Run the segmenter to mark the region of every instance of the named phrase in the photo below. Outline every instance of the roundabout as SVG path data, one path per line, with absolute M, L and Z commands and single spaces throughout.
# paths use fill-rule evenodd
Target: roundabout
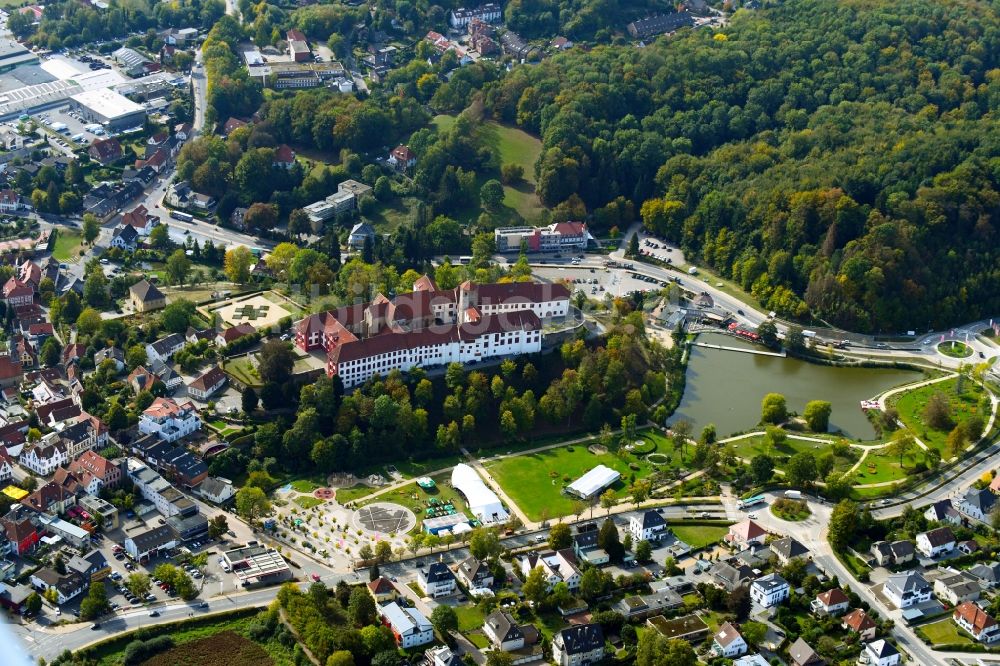
M 953 358 L 967 358 L 973 355 L 973 349 L 968 345 L 962 342 L 955 340 L 943 341 L 936 346 L 937 351 L 941 354 Z

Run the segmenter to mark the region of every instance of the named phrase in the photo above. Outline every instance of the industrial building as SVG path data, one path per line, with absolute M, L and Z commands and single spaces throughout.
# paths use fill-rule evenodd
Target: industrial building
M 39 64 L 39 57 L 17 42 L 9 39 L 0 39 L 0 73 L 8 72 L 21 65 L 34 64 Z
M 71 96 L 71 105 L 79 110 L 86 120 L 99 123 L 106 126 L 113 131 L 118 131 L 142 125 L 146 117 L 146 112 L 143 107 L 111 89 L 99 89 L 82 92 Z

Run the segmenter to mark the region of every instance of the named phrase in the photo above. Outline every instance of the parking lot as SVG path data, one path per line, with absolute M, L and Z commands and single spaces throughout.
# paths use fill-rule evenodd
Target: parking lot
M 47 129 L 63 137 L 54 141 L 61 147 L 71 146 L 74 144 L 86 146 L 98 139 L 106 137 L 106 132 L 99 124 L 86 121 L 68 105 L 63 106 L 37 114 L 33 118 Z
M 533 271 L 534 275 L 550 281 L 565 280 L 572 284 L 574 291 L 581 291 L 590 299 L 603 299 L 606 293 L 614 297 L 625 295 L 634 291 L 656 291 L 665 286 L 664 282 L 636 274 L 625 269 L 615 268 L 599 268 L 569 265 L 571 266 L 534 267 Z

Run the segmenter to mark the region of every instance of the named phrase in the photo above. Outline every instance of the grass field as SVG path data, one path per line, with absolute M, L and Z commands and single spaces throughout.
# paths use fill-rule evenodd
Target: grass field
M 458 630 L 464 632 L 477 629 L 481 629 L 485 620 L 485 613 L 476 605 L 463 604 L 454 607 L 458 621 Z
M 342 505 L 360 499 L 369 495 L 378 489 L 360 484 L 348 488 L 337 488 L 335 497 L 336 501 Z
M 490 121 L 482 123 L 480 138 L 498 157 L 501 165 L 510 163 L 520 165 L 524 171 L 524 181 L 516 186 L 504 186 L 505 197 L 503 203 L 527 221 L 533 222 L 544 209 L 535 192 L 534 166 L 543 148 L 539 139 L 517 128 Z M 455 125 L 455 116 L 439 115 L 433 119 L 432 124 L 441 131 L 445 131 Z
M 831 448 L 829 442 L 818 442 L 797 438 L 790 433 L 785 442 L 773 449 L 765 444 L 765 437 L 757 436 L 739 440 L 728 445 L 733 447 L 735 454 L 740 457 L 750 459 L 758 455 L 767 455 L 773 458 L 784 456 L 791 456 L 804 452 L 819 454 Z
M 145 661 L 143 666 L 216 666 L 220 655 L 225 655 L 225 663 L 234 666 L 271 666 L 275 663 L 262 646 L 232 631 L 223 631 L 215 635 L 176 646 Z
M 537 520 L 572 514 L 579 501 L 562 493 L 564 487 L 597 465 L 603 464 L 621 473 L 622 477 L 612 488 L 620 499 L 626 497 L 632 478 L 639 479 L 650 474 L 654 467 L 645 457 L 637 457 L 625 452 L 620 454 L 610 453 L 595 455 L 584 444 L 570 447 L 560 447 L 533 454 L 504 458 L 487 464 L 488 470 L 530 519 Z M 651 432 L 642 434 L 644 438 L 656 444 L 656 452 L 666 455 L 670 466 L 681 466 L 680 452 L 674 452 L 672 443 L 660 435 Z M 685 452 L 689 458 L 694 451 L 690 448 Z
M 395 490 L 366 501 L 363 495 L 358 504 L 359 508 L 371 502 L 392 502 L 410 509 L 417 516 L 417 527 L 425 517 L 425 512 L 431 499 L 435 498 L 443 503 L 452 503 L 456 511 L 468 515 L 466 503 L 460 494 L 448 484 L 450 479 L 450 472 L 430 477 L 436 482 L 436 487 L 429 491 L 420 488 L 415 481 L 406 484 Z M 338 501 L 343 504 L 344 500 L 338 495 Z
M 694 525 L 679 523 L 671 523 L 670 528 L 677 538 L 686 543 L 694 549 L 699 549 L 720 542 L 728 532 L 728 526 L 724 525 Z
M 59 228 L 56 234 L 56 238 L 52 254 L 57 260 L 63 262 L 79 260 L 79 251 L 83 242 L 83 237 L 81 233 L 64 228 Z
M 305 509 L 309 509 L 320 505 L 324 503 L 324 501 L 312 496 L 305 495 L 303 496 L 298 496 L 293 500 L 296 504 Z
M 252 368 L 249 361 L 249 357 L 242 356 L 235 359 L 228 361 L 224 364 L 224 370 L 240 381 L 249 386 L 259 388 L 263 385 L 257 374 L 256 370 Z
M 311 493 L 320 487 L 320 485 L 308 479 L 297 479 L 288 484 L 295 490 L 302 493 Z
M 960 396 L 956 392 L 958 377 L 905 392 L 896 399 L 894 406 L 898 410 L 901 420 L 926 444 L 940 451 L 943 459 L 949 459 L 953 454 L 948 449 L 946 442 L 949 430 L 939 430 L 931 428 L 924 423 L 923 411 L 932 395 L 939 392 L 948 399 L 952 421 L 956 424 L 963 423 L 974 415 L 980 416 L 985 424 L 989 419 L 989 411 L 980 411 L 979 402 L 984 393 L 983 389 L 967 378 L 963 382 L 963 389 Z
M 943 620 L 924 625 L 917 628 L 917 633 L 925 637 L 934 645 L 955 644 L 975 644 L 975 641 L 967 634 L 961 632 L 955 623 L 949 618 Z
M 379 232 L 395 232 L 404 224 L 414 219 L 419 201 L 416 197 L 394 197 L 392 200 L 378 206 L 376 211 L 368 216 L 369 220 Z

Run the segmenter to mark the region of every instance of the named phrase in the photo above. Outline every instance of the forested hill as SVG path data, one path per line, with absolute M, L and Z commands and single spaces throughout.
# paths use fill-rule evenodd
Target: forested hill
M 1000 3 L 954 0 L 795 0 L 737 13 L 726 29 L 691 31 L 643 48 L 614 46 L 556 56 L 537 66 L 518 68 L 486 90 L 486 106 L 497 116 L 543 136 L 544 150 L 537 166 L 540 197 L 551 206 L 578 194 L 593 212 L 622 194 L 642 206 L 643 222 L 753 292 L 766 307 L 791 315 L 813 314 L 851 329 L 884 330 L 946 326 L 1000 311 Z

